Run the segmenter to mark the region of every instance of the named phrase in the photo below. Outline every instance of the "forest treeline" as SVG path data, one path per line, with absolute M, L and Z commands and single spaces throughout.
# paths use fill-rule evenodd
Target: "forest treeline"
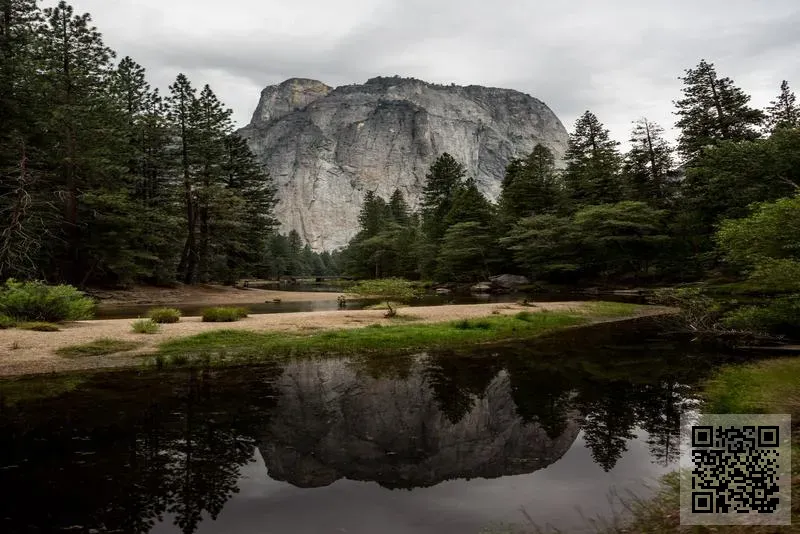
M 754 109 L 747 94 L 705 60 L 683 73 L 683 93 L 675 103 L 679 136 L 676 148 L 665 140 L 662 127 L 644 118 L 635 122 L 629 151 L 623 153 L 598 118 L 588 110 L 573 126 L 563 168 L 557 168 L 552 152 L 542 145 L 508 165 L 499 201 L 488 201 L 461 162 L 444 153 L 430 167 L 421 204 L 412 211 L 399 191 L 386 200 L 368 191 L 359 217 L 360 231 L 342 252 L 317 254 L 295 232 L 280 236 L 274 216 L 275 187 L 268 173 L 233 129 L 231 113 L 208 86 L 196 87 L 180 73 L 164 95 L 149 86 L 144 68 L 127 56 L 118 61 L 86 14 L 77 15 L 65 1 L 43 10 L 36 0 L 0 0 L 0 278 L 40 279 L 83 286 L 96 284 L 229 282 L 251 276 L 346 274 L 366 278 L 381 277 L 470 282 L 495 274 L 514 273 L 547 283 L 657 283 L 697 280 L 714 273 L 755 268 L 730 259 L 738 254 L 722 247 L 716 234 L 724 220 L 745 220 L 753 204 L 792 197 L 800 182 L 800 111 L 786 81 L 767 110 Z
M 278 234 L 273 216 L 275 193 L 271 177 L 235 132 L 230 113 L 208 85 L 198 89 L 181 73 L 163 96 L 148 84 L 145 69 L 127 56 L 117 62 L 87 14 L 78 14 L 63 0 L 56 7 L 41 9 L 35 0 L 0 0 L 0 254 L 0 280 L 10 277 L 65 281 L 76 285 L 223 281 L 229 283 L 243 276 L 324 273 L 332 270 L 331 256 L 313 253 L 296 232 L 286 236 Z
M 513 160 L 507 167 L 498 203 L 487 202 L 463 165 L 448 154 L 442 154 L 430 168 L 419 209 L 412 213 L 399 190 L 388 201 L 368 192 L 360 216 L 360 231 L 341 255 L 346 273 L 361 277 L 401 277 L 441 281 L 472 282 L 503 273 L 522 274 L 538 282 L 562 284 L 599 283 L 635 284 L 692 281 L 713 275 L 736 275 L 751 267 L 727 259 L 738 254 L 721 246 L 717 232 L 723 222 L 747 217 L 754 203 L 778 200 L 796 194 L 800 180 L 800 110 L 786 80 L 781 84 L 779 94 L 765 111 L 749 106 L 750 97 L 729 78 L 718 75 L 713 64 L 704 60 L 684 72 L 682 95 L 675 103 L 679 136 L 676 148 L 665 139 L 662 127 L 643 117 L 634 123 L 628 152 L 623 153 L 598 118 L 588 110 L 576 122 L 570 135 L 563 169 L 557 169 L 552 151 L 538 144 L 527 157 Z M 800 241 L 786 243 L 787 249 L 800 249 Z M 798 224 L 786 217 L 786 225 Z

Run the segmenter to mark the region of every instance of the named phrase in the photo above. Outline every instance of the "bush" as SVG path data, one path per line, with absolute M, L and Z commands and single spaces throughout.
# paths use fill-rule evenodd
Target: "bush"
M 33 331 L 46 332 L 52 332 L 61 331 L 58 325 L 50 322 L 36 321 L 34 322 L 27 322 L 19 323 L 15 326 L 19 329 Z
M 160 329 L 160 325 L 152 319 L 140 319 L 132 322 L 132 328 L 133 332 L 143 334 L 153 334 L 157 333 Z
M 491 329 L 491 323 L 485 320 L 470 321 L 466 319 L 454 323 L 454 327 L 460 330 L 474 330 L 476 329 L 487 330 Z
M 0 330 L 14 327 L 16 325 L 16 321 L 12 318 L 6 315 L 0 314 Z
M 182 314 L 179 310 L 172 308 L 156 308 L 149 311 L 148 316 L 153 322 L 162 324 L 175 323 L 179 322 Z
M 202 322 L 234 322 L 239 320 L 248 316 L 248 309 L 237 307 L 216 307 L 203 310 L 202 315 Z
M 49 286 L 41 282 L 19 282 L 10 278 L 0 289 L 0 314 L 9 316 L 18 321 L 34 321 L 57 322 L 63 321 L 89 319 L 93 317 L 94 309 L 94 301 L 72 286 L 67 285 Z
M 526 311 L 522 311 L 514 315 L 515 318 L 519 320 L 527 322 L 531 322 L 533 320 L 534 314 L 530 312 Z
M 788 335 L 796 335 L 800 333 L 800 298 L 783 298 L 773 300 L 765 306 L 744 306 L 733 311 L 725 316 L 723 323 L 730 328 L 766 333 L 772 333 Z

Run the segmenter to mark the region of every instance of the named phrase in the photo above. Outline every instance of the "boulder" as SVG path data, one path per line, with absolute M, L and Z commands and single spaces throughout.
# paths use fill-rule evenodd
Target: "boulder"
M 516 288 L 523 285 L 527 285 L 531 283 L 527 277 L 519 275 L 504 274 L 501 275 L 490 277 L 490 281 L 495 285 L 504 288 Z

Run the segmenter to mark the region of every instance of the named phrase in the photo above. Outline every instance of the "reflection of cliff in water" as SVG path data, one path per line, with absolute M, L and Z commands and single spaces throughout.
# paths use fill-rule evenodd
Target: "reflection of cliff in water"
M 70 376 L 0 383 L 0 533 L 54 532 L 59 530 L 146 533 L 161 519 L 175 524 L 182 533 L 194 533 L 202 522 L 215 519 L 239 488 L 241 468 L 252 461 L 258 446 L 271 477 L 302 487 L 319 487 L 341 478 L 372 481 L 390 489 L 430 486 L 452 478 L 496 477 L 533 472 L 555 462 L 569 449 L 580 429 L 593 460 L 605 470 L 611 470 L 625 453 L 631 437 L 644 429 L 654 462 L 671 462 L 677 452 L 680 416 L 689 397 L 689 387 L 723 359 L 716 354 L 696 354 L 692 346 L 652 337 L 652 333 L 602 325 L 515 346 L 419 356 L 393 354 L 343 360 L 320 360 L 237 368 L 148 373 L 125 372 L 86 375 L 76 390 Z
M 451 360 L 461 367 L 461 384 L 451 374 L 437 373 L 437 369 L 450 363 L 450 358 L 421 356 L 407 379 L 388 378 L 380 379 L 358 376 L 356 368 L 342 361 L 300 362 L 288 365 L 276 385 L 281 394 L 268 426 L 258 440 L 270 477 L 302 487 L 325 486 L 341 478 L 376 482 L 388 488 L 408 488 L 430 486 L 448 479 L 482 477 L 489 478 L 532 472 L 552 464 L 570 448 L 580 429 L 576 412 L 572 411 L 559 433 L 553 437 L 537 422 L 527 422 L 518 414 L 508 374 L 482 359 L 472 373 L 464 368 L 470 360 Z

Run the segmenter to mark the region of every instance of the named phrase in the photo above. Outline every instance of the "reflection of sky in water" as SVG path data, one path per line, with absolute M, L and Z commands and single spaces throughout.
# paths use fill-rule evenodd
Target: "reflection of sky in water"
M 653 485 L 657 479 L 672 469 L 654 463 L 646 442 L 647 433 L 637 430 L 638 439 L 628 441 L 628 449 L 610 472 L 606 473 L 592 460 L 581 433 L 566 454 L 553 464 L 534 473 L 493 479 L 451 480 L 426 488 L 418 488 L 412 491 L 385 489 L 375 483 L 341 480 L 322 488 L 305 489 L 268 478 L 263 459 L 257 449 L 254 462 L 243 467 L 238 486 L 240 491 L 228 502 L 216 521 L 206 521 L 199 526 L 198 534 L 259 534 L 276 533 L 309 534 L 315 533 L 388 534 L 422 533 L 427 534 L 477 534 L 482 528 L 503 523 L 526 524 L 526 514 L 542 527 L 548 524 L 569 532 L 584 532 L 587 525 L 586 519 L 609 514 L 612 492 L 625 496 L 629 490 L 644 495 L 649 491 L 644 484 Z M 162 523 L 157 523 L 152 532 L 158 534 L 177 531 L 169 514 Z

